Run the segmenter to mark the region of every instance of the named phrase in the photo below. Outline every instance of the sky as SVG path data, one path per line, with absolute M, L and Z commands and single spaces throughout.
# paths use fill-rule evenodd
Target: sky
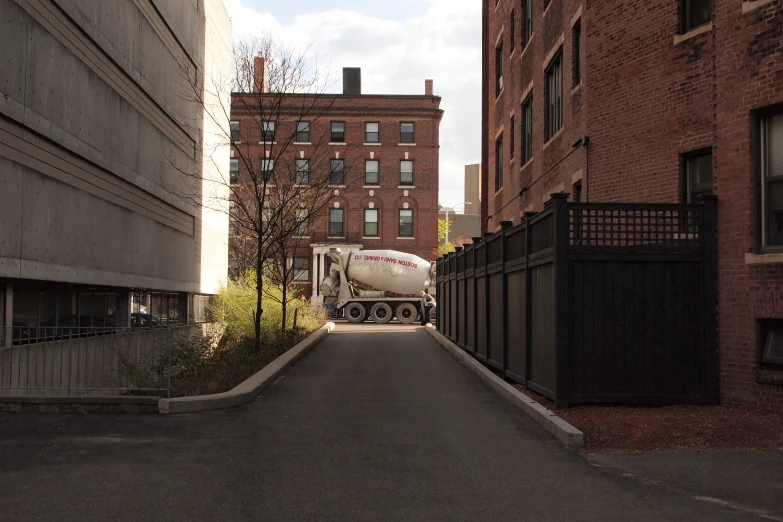
M 301 0 L 294 1 L 246 0 L 224 0 L 233 24 L 234 39 L 269 33 L 284 43 L 314 49 L 328 63 L 333 83 L 332 92 L 342 91 L 342 67 L 362 67 L 362 92 L 369 94 L 424 94 L 424 79 L 434 79 L 434 94 L 442 96 L 441 107 L 445 112 L 440 129 L 440 203 L 445 206 L 455 206 L 464 201 L 464 165 L 480 163 L 481 95 L 481 3 L 474 0 Z

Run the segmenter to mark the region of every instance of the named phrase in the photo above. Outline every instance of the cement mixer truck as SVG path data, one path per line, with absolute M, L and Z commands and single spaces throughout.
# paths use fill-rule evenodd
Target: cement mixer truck
M 369 250 L 342 252 L 338 249 L 332 249 L 328 256 L 332 263 L 329 275 L 324 278 L 320 286 L 325 305 L 335 305 L 337 309 L 343 309 L 345 318 L 352 323 L 360 323 L 368 319 L 378 324 L 389 323 L 395 316 L 401 324 L 409 324 L 414 322 L 418 316 L 420 304 L 420 294 L 422 290 L 434 293 L 435 279 L 434 270 L 431 263 L 419 257 L 398 251 L 386 250 Z

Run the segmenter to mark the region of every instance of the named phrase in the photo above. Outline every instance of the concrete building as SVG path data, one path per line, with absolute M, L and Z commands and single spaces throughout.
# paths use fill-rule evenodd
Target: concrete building
M 483 19 L 483 186 L 483 211 L 489 230 L 497 230 L 502 219 L 519 223 L 523 211 L 540 211 L 552 192 L 569 192 L 572 199 L 600 202 L 692 202 L 698 195 L 710 193 L 718 196 L 720 389 L 722 403 L 783 410 L 783 301 L 780 290 L 783 270 L 779 185 L 783 175 L 783 53 L 783 0 L 736 1 L 732 0 L 626 1 L 585 2 L 580 0 L 485 0 Z
M 202 206 L 204 180 L 228 179 L 230 148 L 215 141 L 216 127 L 228 127 L 228 122 L 205 117 L 204 107 L 223 103 L 228 112 L 228 95 L 210 86 L 205 71 L 231 63 L 231 22 L 221 0 L 185 2 L 170 0 L 117 0 L 97 2 L 70 0 L 0 0 L 0 46 L 4 51 L 4 64 L 0 71 L 0 325 L 2 333 L 0 347 L 55 339 L 64 328 L 78 328 L 81 335 L 154 323 L 179 325 L 202 320 L 204 296 L 215 293 L 227 274 L 227 212 Z M 195 102 L 194 84 L 207 96 L 205 106 Z
M 435 260 L 433 251 L 437 245 L 437 233 L 439 153 L 439 126 L 444 113 L 440 108 L 440 97 L 433 95 L 433 80 L 425 80 L 422 95 L 368 94 L 362 92 L 360 68 L 345 68 L 343 72 L 343 93 L 321 95 L 317 105 L 323 109 L 312 111 L 311 116 L 301 116 L 304 95 L 293 93 L 281 102 L 279 95 L 259 93 L 233 93 L 231 120 L 236 132 L 234 149 L 237 156 L 253 158 L 274 158 L 279 168 L 302 160 L 311 176 L 314 171 L 338 168 L 341 176 L 323 196 L 325 208 L 311 218 L 302 231 L 303 240 L 290 262 L 297 267 L 295 278 L 301 285 L 304 292 L 316 301 L 320 299 L 319 281 L 328 273 L 330 263 L 326 255 L 332 247 L 346 251 L 392 249 L 411 253 L 428 260 Z M 262 138 L 258 112 L 253 108 L 267 100 L 270 105 L 281 104 L 285 108 L 271 117 L 279 119 L 268 141 Z M 249 174 L 245 162 L 237 160 L 236 184 L 248 183 Z M 292 144 L 286 137 L 295 134 L 300 123 L 306 130 L 306 136 L 296 137 Z M 259 61 L 256 65 L 256 75 L 263 66 Z M 255 84 L 263 87 L 264 81 L 258 79 Z
M 481 187 L 480 164 L 465 165 L 464 182 L 464 196 L 463 201 L 453 207 L 442 207 L 439 212 L 439 219 L 448 219 L 450 223 L 448 239 L 454 240 L 460 237 L 468 239 L 481 235 Z

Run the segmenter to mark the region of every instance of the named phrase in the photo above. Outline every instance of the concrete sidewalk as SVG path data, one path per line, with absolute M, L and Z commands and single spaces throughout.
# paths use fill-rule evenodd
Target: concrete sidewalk
M 692 494 L 602 471 L 562 445 L 526 416 L 504 401 L 452 358 L 420 327 L 341 324 L 253 403 L 235 409 L 182 415 L 2 416 L 0 422 L 0 521 L 198 520 L 331 521 L 679 521 L 688 520 L 737 521 L 761 520 L 748 511 L 694 499 Z

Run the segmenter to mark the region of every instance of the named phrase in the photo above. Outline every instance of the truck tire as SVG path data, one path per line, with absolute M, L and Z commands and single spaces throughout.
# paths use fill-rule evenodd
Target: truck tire
M 385 324 L 391 321 L 393 316 L 393 312 L 391 308 L 388 304 L 383 302 L 377 303 L 371 308 L 370 315 L 373 321 L 377 324 Z
M 360 323 L 364 321 L 366 317 L 366 310 L 363 304 L 354 302 L 349 304 L 345 306 L 344 311 L 344 315 L 348 322 L 356 324 Z
M 418 310 L 413 304 L 409 303 L 403 303 L 398 305 L 396 309 L 396 316 L 398 320 L 401 324 L 412 324 L 416 319 L 418 315 Z

